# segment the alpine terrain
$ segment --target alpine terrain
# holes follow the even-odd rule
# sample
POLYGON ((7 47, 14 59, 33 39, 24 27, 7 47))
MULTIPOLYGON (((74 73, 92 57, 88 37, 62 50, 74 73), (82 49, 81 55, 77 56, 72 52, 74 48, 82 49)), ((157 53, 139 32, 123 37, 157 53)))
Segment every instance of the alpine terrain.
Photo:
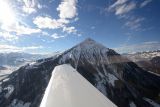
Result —
POLYGON ((134 63, 126 58, 127 57, 122 56, 111 49, 107 48, 91 39, 87 39, 79 44, 64 52, 57 56, 39 60, 34 63, 28 64, 19 68, 19 69, 0 81, 0 107, 38 107, 41 102, 46 88, 49 82, 53 69, 58 65, 65 64, 69 64, 73 67, 85 78, 101 92, 107 97, 115 104, 120 107, 160 107, 160 77, 152 73, 146 71, 139 67, 134 63))

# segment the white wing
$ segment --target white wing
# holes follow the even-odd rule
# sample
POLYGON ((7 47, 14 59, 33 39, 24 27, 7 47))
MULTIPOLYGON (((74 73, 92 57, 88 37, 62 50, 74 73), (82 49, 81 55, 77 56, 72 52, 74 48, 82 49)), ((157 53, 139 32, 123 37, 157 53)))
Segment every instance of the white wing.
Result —
POLYGON ((52 76, 49 83, 42 101, 40 107, 117 107, 113 103, 102 94, 92 85, 83 77, 77 72, 73 72, 76 70, 69 65, 65 64, 55 67, 55 68, 52 74, 52 76))

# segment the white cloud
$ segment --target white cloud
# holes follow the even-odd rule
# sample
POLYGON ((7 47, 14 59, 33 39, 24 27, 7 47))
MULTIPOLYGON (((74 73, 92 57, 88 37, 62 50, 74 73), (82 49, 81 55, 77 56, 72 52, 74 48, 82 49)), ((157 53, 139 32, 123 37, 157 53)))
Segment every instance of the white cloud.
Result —
POLYGON ((118 0, 108 8, 110 9, 114 8, 127 2, 129 0, 118 0))
POLYGON ((10 45, 0 45, 0 52, 16 52, 21 51, 21 49, 17 47, 10 45))
POLYGON ((110 12, 114 12, 116 16, 117 15, 122 15, 127 13, 136 8, 136 3, 134 2, 128 2, 128 0, 117 0, 115 3, 110 6, 109 5, 108 11, 110 12))
POLYGON ((36 0, 22 0, 27 7, 35 7, 36 3, 36 0))
POLYGON ((49 36, 49 33, 44 31, 43 30, 42 35, 49 36))
MULTIPOLYGON (((124 21, 124 26, 122 27, 126 26, 124 27, 128 27, 132 30, 137 31, 143 30, 145 28, 142 28, 142 23, 144 20, 144 18, 139 16, 135 16, 131 11, 132 11, 137 8, 137 2, 128 0, 117 0, 117 1, 108 7, 107 10, 109 12, 113 12, 119 19, 123 19, 124 21)), ((145 0, 147 1, 149 0, 145 0)))
POLYGON ((72 27, 68 27, 64 26, 63 28, 63 32, 66 32, 70 34, 72 33, 76 34, 77 32, 78 31, 74 28, 76 27, 70 26, 72 27))
POLYGON ((42 5, 38 3, 37 5, 38 9, 46 8, 47 6, 46 5, 42 5))
POLYGON ((24 51, 28 50, 41 49, 44 47, 42 46, 31 46, 27 47, 18 47, 20 48, 24 51))
POLYGON ((55 29, 62 28, 64 33, 65 32, 66 32, 70 34, 72 33, 76 34, 77 31, 75 27, 71 26, 72 27, 66 27, 66 26, 69 22, 69 20, 63 19, 56 19, 58 20, 54 19, 53 19, 49 17, 45 16, 46 17, 40 16, 39 16, 35 18, 33 22, 33 23, 37 25, 37 27, 43 29, 48 29, 46 28, 51 29, 55 29))
POLYGON ((144 42, 144 44, 159 44, 159 42, 157 41, 147 41, 149 42, 144 42))
POLYGON ((63 26, 63 23, 62 22, 55 19, 53 19, 49 17, 45 16, 46 17, 39 16, 35 18, 33 22, 33 23, 37 25, 38 28, 44 28, 55 29, 59 28, 63 26))
POLYGON ((146 6, 147 5, 151 2, 153 1, 151 0, 146 0, 140 4, 140 6, 141 8, 146 6))
POLYGON ((61 18, 61 19, 56 20, 60 23, 66 24, 70 23, 70 21, 66 19, 61 18))
POLYGON ((115 14, 117 15, 121 15, 129 12, 134 9, 135 9, 136 5, 134 2, 130 2, 132 3, 122 5, 116 8, 116 10, 115 14))
POLYGON ((144 18, 135 18, 137 19, 132 19, 126 22, 125 25, 126 26, 133 30, 138 30, 141 26, 141 22, 144 21, 144 18))
MULTIPOLYGON (((77 31, 75 27, 71 26, 72 27, 67 27, 68 24, 71 23, 71 19, 75 18, 74 19, 74 21, 80 20, 78 19, 80 18, 76 17, 78 13, 77 12, 77 8, 76 6, 78 1, 76 0, 62 0, 62 1, 59 5, 57 9, 57 10, 59 13, 59 18, 57 19, 52 18, 49 16, 40 16, 36 17, 33 21, 34 24, 37 25, 38 28, 43 29, 57 29, 61 28, 63 31, 64 32, 76 34, 77 31)), ((53 39, 54 38, 56 39, 60 37, 56 35, 53 35, 53 39)))
POLYGON ((19 47, 11 45, 8 45, 0 44, 0 53, 9 52, 21 52, 28 51, 32 50, 39 49, 43 48, 43 46, 35 46, 23 47, 19 47))
POLYGON ((59 11, 59 17, 63 19, 70 18, 74 18, 78 13, 77 14, 77 9, 76 5, 78 1, 76 0, 62 0, 61 4, 58 6, 57 11, 59 11))
POLYGON ((45 5, 40 4, 38 0, 17 0, 20 4, 21 2, 22 10, 23 12, 29 14, 36 13, 38 9, 41 9, 47 6, 45 5))
POLYGON ((49 0, 49 3, 51 3, 55 1, 56 0, 49 0))
POLYGON ((79 18, 77 16, 74 20, 75 22, 79 20, 79 18))
POLYGON ((66 36, 61 36, 56 33, 52 34, 51 37, 55 39, 64 38, 66 36))
POLYGON ((13 41, 18 40, 18 36, 10 34, 9 32, 0 32, 0 38, 1 38, 7 41, 13 41))
POLYGON ((22 9, 25 13, 32 14, 30 13, 35 13, 37 10, 36 11, 37 1, 35 0, 22 0, 21 2, 25 3, 24 4, 22 9))
POLYGON ((37 12, 37 10, 35 8, 23 6, 22 9, 24 12, 29 14, 37 12))
POLYGON ((13 32, 17 34, 18 35, 29 35, 35 33, 39 33, 42 31, 40 29, 36 29, 32 28, 22 25, 21 25, 18 23, 14 24, 13 24, 9 26, 3 25, 1 27, 2 30, 9 32, 13 32))

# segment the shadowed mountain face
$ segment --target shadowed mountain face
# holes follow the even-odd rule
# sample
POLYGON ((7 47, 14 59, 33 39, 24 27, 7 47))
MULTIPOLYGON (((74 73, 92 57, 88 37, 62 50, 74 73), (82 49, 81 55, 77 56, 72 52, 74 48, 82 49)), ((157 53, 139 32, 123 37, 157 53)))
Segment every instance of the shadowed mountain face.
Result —
POLYGON ((121 107, 137 106, 138 107, 151 107, 154 105, 158 106, 160 102, 160 77, 143 70, 137 66, 137 65, 126 58, 121 56, 113 50, 109 49, 94 41, 90 39, 88 39, 83 42, 70 49, 58 56, 40 60, 39 59, 36 63, 27 65, 22 67, 18 70, 12 73, 9 77, 4 80, 0 82, 1 83, 0 88, 0 105, 3 107, 9 106, 10 107, 18 106, 16 105, 21 104, 22 106, 38 107, 44 94, 44 92, 51 76, 51 74, 55 66, 66 63, 70 64, 83 76, 115 104, 121 107))

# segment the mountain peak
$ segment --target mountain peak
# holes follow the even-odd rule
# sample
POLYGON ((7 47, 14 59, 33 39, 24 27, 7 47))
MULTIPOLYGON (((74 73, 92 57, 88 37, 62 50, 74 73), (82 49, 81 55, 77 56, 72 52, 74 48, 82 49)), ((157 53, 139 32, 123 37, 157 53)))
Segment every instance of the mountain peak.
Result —
POLYGON ((89 38, 85 39, 82 43, 96 43, 96 41, 92 40, 94 39, 89 38))
POLYGON ((101 50, 101 48, 105 48, 108 49, 108 48, 99 43, 94 40, 90 38, 88 38, 86 39, 80 43, 81 44, 75 45, 79 47, 80 46, 85 48, 89 47, 87 48, 96 47, 98 48, 98 46, 101 50))
POLYGON ((87 38, 83 41, 94 41, 94 40, 90 38, 87 38))

